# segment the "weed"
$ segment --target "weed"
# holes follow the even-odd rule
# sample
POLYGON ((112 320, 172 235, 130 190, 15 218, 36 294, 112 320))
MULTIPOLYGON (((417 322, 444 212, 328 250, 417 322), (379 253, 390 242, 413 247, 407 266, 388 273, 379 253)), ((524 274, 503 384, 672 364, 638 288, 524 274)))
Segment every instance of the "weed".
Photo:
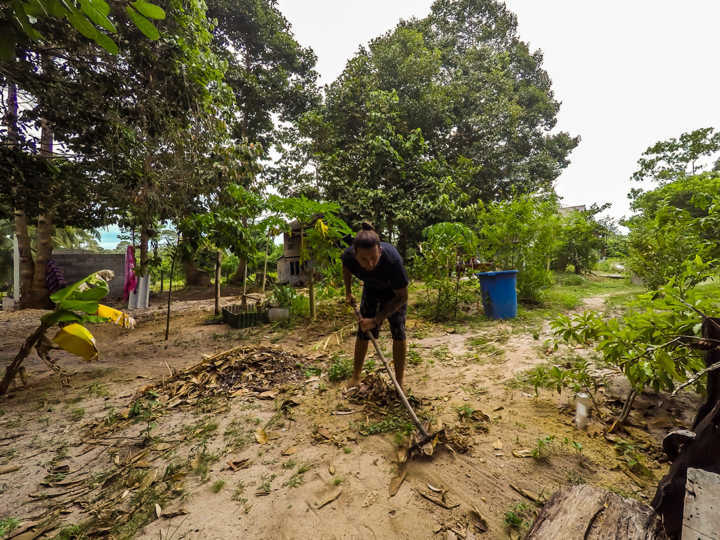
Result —
POLYGON ((267 494, 271 493, 271 484, 276 476, 274 473, 270 475, 263 475, 261 484, 258 491, 267 494))
POLYGON ((236 485, 235 489, 231 498, 232 500, 237 501, 243 504, 248 501, 243 496, 245 489, 245 485, 243 481, 239 481, 236 485))
POLYGON ((542 438, 537 439, 536 445, 532 451, 532 457, 537 460, 546 460, 550 457, 552 450, 553 443, 555 439, 555 435, 549 435, 542 438))
POLYGON ((282 464, 282 468, 285 469, 291 469, 295 467, 296 463, 293 459, 291 459, 286 462, 282 464))
POLYGON ((352 452, 352 448, 345 446, 347 447, 343 447, 343 450, 345 454, 350 454, 352 452))
POLYGON ((111 426, 119 422, 122 418, 122 416, 116 412, 112 407, 108 412, 106 416, 103 421, 106 426, 111 426))
POLYGON ((84 417, 85 413, 85 409, 83 408, 76 408, 71 410, 70 415, 70 420, 76 422, 80 420, 84 417))
POLYGON ((421 364, 423 360, 420 354, 416 351, 412 349, 410 349, 407 353, 408 362, 413 365, 419 365, 421 364))
POLYGON ((183 428, 188 438, 194 439, 198 439, 202 441, 206 441, 210 439, 212 434, 217 430, 218 424, 212 421, 206 420, 197 423, 193 425, 185 426, 183 428))
POLYGON ((54 540, 80 540, 88 538, 85 533, 85 527, 81 525, 70 525, 61 529, 58 534, 54 538, 54 540))
POLYGON ((568 484, 573 485, 578 485, 585 484, 586 482, 582 475, 578 472, 574 470, 568 471, 566 480, 568 484))
POLYGON ((353 367, 352 362, 348 357, 343 357, 338 355, 334 355, 333 360, 328 372, 328 376, 329 380, 335 382, 345 380, 351 376, 353 367))
POLYGON ((300 486, 304 480, 303 474, 309 470, 310 470, 311 466, 306 464, 299 466, 297 470, 283 485, 293 488, 300 486))
POLYGON ((109 392, 105 386, 101 383, 95 382, 89 386, 88 391, 89 394, 96 397, 109 397, 109 392))
POLYGON ((515 504, 512 509, 504 513, 504 523, 507 528, 519 531, 528 527, 529 523, 528 519, 532 517, 532 511, 530 507, 524 503, 515 504))
POLYGON ((475 411, 476 410, 469 405, 465 404, 457 408, 457 412, 460 419, 470 419, 475 411))
POLYGON ((333 481, 333 483, 335 486, 339 486, 344 480, 344 478, 340 477, 335 477, 333 481))
POLYGON ((213 483, 211 487, 211 491, 214 493, 218 493, 223 489, 225 485, 225 481, 223 480, 218 480, 213 483))
POLYGON ((319 367, 313 366, 307 366, 304 370, 304 375, 307 379, 308 378, 315 376, 320 376, 323 370, 319 367))
POLYGON ((363 370, 367 373, 371 373, 375 370, 376 366, 376 364, 375 359, 371 357, 372 358, 369 358, 365 361, 363 370))
POLYGON ((18 519, 9 517, 10 518, 0 519, 0 537, 3 537, 13 531, 18 526, 20 522, 18 519))
POLYGON ((358 432, 364 435, 371 435, 399 431, 407 435, 411 434, 414 429, 414 424, 406 418, 402 418, 391 415, 386 418, 378 422, 357 424, 355 426, 358 432))
POLYGON ((452 359, 452 355, 446 345, 445 345, 434 348, 432 352, 432 356, 439 361, 447 361, 452 359))
POLYGON ((208 452, 204 441, 202 442, 199 448, 196 447, 194 456, 192 460, 192 471, 204 481, 206 480, 209 472, 209 466, 218 460, 219 456, 208 452))

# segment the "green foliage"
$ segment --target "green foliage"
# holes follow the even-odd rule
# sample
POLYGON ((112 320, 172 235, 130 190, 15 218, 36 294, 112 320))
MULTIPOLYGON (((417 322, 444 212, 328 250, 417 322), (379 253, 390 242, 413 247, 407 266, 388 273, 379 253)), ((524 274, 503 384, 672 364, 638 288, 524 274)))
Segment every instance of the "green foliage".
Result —
POLYGON ((477 299, 478 281, 473 278, 471 269, 461 264, 475 256, 478 241, 473 231, 463 224, 443 222, 428 227, 423 231, 424 241, 420 246, 421 257, 416 258, 416 273, 422 277, 426 287, 426 296, 427 314, 437 321, 456 318, 458 308, 461 303, 468 303, 477 299), (462 280, 463 276, 471 279, 462 280))
POLYGON ((697 258, 685 264, 683 273, 655 291, 641 295, 630 306, 630 310, 621 318, 604 318, 593 312, 572 316, 561 316, 551 322, 554 334, 561 341, 570 344, 595 342, 595 348, 602 356, 602 363, 617 370, 626 376, 633 389, 639 392, 648 387, 658 390, 672 391, 678 383, 682 383, 695 373, 705 367, 701 352, 692 346, 700 339, 702 318, 699 311, 713 317, 717 314, 720 307, 716 298, 708 295, 696 285, 716 275, 709 264, 697 258))
POLYGON ((353 368, 353 363, 351 359, 343 356, 335 355, 333 359, 332 363, 328 371, 328 376, 329 380, 335 382, 347 379, 351 376, 353 368))
MULTIPOLYGON (((645 150, 638 162, 639 169, 632 176, 633 180, 639 181, 647 179, 651 179, 663 184, 688 176, 699 174, 700 172, 709 170, 709 159, 716 155, 720 150, 720 132, 716 132, 714 128, 708 127, 681 134, 679 138, 671 138, 667 140, 658 142, 645 150)), ((718 162, 716 162, 713 170, 717 170, 718 162)))
MULTIPOLYGON (((62 2, 55 0, 33 0, 27 3, 17 2, 11 3, 12 17, 5 21, 1 20, 4 39, 0 41, 0 58, 7 61, 15 58, 17 41, 21 40, 23 34, 33 40, 46 41, 43 35, 36 27, 38 19, 49 18, 59 20, 66 19, 75 30, 84 37, 93 41, 108 52, 114 54, 119 53, 118 45, 107 35, 117 33, 116 25, 111 20, 110 5, 104 0, 87 0, 62 2)), ((165 19, 165 11, 158 6, 142 0, 136 0, 131 7, 126 5, 126 12, 130 19, 148 38, 156 41, 159 37, 159 31, 149 19, 165 19)), ((10 14, 5 13, 5 18, 10 14)))
POLYGON ((296 289, 288 285, 276 285, 273 290, 271 302, 279 307, 283 307, 290 308, 294 299, 297 295, 296 289))
POLYGON ((539 460, 547 460, 550 456, 552 452, 555 439, 555 435, 549 435, 542 438, 538 438, 536 444, 531 453, 533 458, 539 460))
POLYGON ((512 200, 495 202, 477 210, 476 217, 480 250, 486 260, 492 261, 500 270, 518 269, 517 282, 519 300, 536 303, 542 300, 542 291, 552 284, 552 278, 548 268, 553 255, 558 245, 557 233, 560 219, 557 213, 557 204, 554 198, 540 195, 518 195, 512 200))
POLYGON ((595 206, 585 211, 573 211, 569 215, 561 217, 559 232, 559 244, 556 249, 553 267, 562 271, 571 266, 576 274, 585 274, 591 271, 599 259, 600 255, 606 248, 606 239, 610 232, 605 224, 596 219, 597 214, 610 205, 599 206, 595 206))
POLYGON ((628 237, 628 267, 641 278, 648 288, 656 288, 683 272, 683 262, 698 255, 704 259, 715 259, 720 257, 720 244, 717 240, 720 236, 720 177, 709 173, 697 176, 685 177, 669 182, 656 189, 642 193, 635 193, 632 207, 636 214, 625 222, 630 230, 628 237))

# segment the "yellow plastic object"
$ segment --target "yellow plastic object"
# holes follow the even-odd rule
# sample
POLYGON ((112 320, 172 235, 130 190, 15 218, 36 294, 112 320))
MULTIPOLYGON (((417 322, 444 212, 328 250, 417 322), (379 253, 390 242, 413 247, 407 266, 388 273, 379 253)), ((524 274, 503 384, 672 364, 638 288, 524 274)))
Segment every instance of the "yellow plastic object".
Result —
POLYGON ((110 319, 115 324, 124 328, 134 328, 135 324, 134 318, 124 312, 99 303, 97 314, 100 317, 110 319))
POLYGON ((82 358, 87 361, 93 361, 98 359, 98 351, 96 347, 95 339, 92 335, 86 328, 79 324, 73 323, 60 329, 53 339, 53 342, 63 349, 82 358))

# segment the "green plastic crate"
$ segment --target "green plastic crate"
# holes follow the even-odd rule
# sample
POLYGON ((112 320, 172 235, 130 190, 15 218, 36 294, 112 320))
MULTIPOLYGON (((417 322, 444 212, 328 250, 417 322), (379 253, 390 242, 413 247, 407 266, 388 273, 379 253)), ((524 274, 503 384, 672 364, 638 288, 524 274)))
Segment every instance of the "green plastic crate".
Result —
POLYGON ((253 307, 248 307, 244 310, 241 304, 237 304, 222 308, 223 322, 237 329, 260 325, 268 321, 268 315, 266 310, 258 310, 253 307))

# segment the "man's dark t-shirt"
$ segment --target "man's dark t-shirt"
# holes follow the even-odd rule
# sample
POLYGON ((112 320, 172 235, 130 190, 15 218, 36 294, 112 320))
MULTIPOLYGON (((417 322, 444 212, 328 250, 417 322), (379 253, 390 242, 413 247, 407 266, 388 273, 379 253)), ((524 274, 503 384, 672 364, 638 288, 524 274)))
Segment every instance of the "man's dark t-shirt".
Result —
POLYGON ((366 288, 376 291, 384 296, 392 296, 394 290, 402 289, 408 286, 409 280, 400 255, 395 247, 385 242, 380 242, 381 254, 379 262, 373 270, 368 271, 363 268, 355 258, 352 246, 347 248, 343 253, 341 257, 343 264, 350 272, 364 283, 366 288))

